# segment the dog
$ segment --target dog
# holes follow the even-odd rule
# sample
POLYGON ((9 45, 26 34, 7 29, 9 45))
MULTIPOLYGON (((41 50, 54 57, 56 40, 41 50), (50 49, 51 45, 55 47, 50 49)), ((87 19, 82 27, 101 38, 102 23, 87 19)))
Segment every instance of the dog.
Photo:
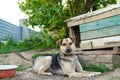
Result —
POLYGON ((41 56, 37 57, 34 61, 34 66, 33 68, 35 72, 41 75, 50 75, 54 74, 61 75, 66 75, 71 78, 72 77, 89 77, 97 75, 99 75, 102 73, 98 72, 91 72, 85 71, 83 70, 81 65, 77 57, 77 55, 75 55, 75 48, 76 50, 75 44, 76 38, 73 36, 70 37, 62 39, 60 39, 56 42, 59 44, 60 48, 60 52, 56 54, 48 54, 41 56))

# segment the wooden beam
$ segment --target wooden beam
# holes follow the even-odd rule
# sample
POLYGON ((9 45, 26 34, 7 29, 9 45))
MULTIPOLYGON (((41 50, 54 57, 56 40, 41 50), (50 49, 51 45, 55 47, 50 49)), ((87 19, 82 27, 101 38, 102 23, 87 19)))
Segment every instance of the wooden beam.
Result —
POLYGON ((91 49, 100 49, 100 48, 111 48, 111 47, 120 46, 120 43, 117 43, 120 42, 120 36, 112 36, 113 37, 99 38, 99 39, 85 40, 85 41, 81 41, 80 48, 81 48, 81 50, 88 50, 88 49, 91 50, 91 49), (90 43, 92 42, 92 46, 91 45, 90 43), (93 46, 93 47, 92 46, 93 46))
POLYGON ((88 12, 88 13, 77 16, 69 19, 65 20, 65 22, 69 22, 73 20, 78 20, 84 18, 85 18, 99 14, 109 11, 115 9, 120 8, 120 4, 116 4, 114 5, 108 6, 105 8, 97 10, 92 12, 88 12))
MULTIPOLYGON (((120 46, 120 40, 118 41, 113 41, 105 42, 105 46, 108 47, 112 47, 110 46, 116 47, 120 46)), ((115 49, 116 51, 116 48, 115 49)))
POLYGON ((99 50, 95 51, 85 51, 77 52, 74 54, 79 55, 119 55, 120 53, 120 52, 110 51, 109 49, 108 51, 104 50, 99 50))
POLYGON ((120 52, 120 47, 116 46, 114 48, 113 46, 113 51, 120 52))
MULTIPOLYGON (((114 10, 107 11, 103 13, 94 15, 88 17, 75 19, 68 21, 67 24, 68 27, 72 27, 78 25, 89 22, 102 19, 105 18, 113 16, 118 15, 120 14, 120 8, 116 8, 118 9, 112 9, 114 10)), ((90 13, 93 14, 95 13, 90 13)), ((86 16, 87 16, 87 15, 86 14, 86 16)))

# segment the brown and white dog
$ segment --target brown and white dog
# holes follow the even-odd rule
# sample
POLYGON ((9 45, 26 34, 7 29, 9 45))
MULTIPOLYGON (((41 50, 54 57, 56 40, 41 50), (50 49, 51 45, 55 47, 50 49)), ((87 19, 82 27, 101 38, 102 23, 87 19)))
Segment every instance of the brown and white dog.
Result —
POLYGON ((58 53, 53 55, 49 54, 43 55, 45 56, 40 56, 34 60, 34 67, 33 67, 35 72, 39 73, 37 74, 46 75, 50 75, 54 74, 61 75, 67 75, 69 77, 86 77, 84 76, 88 77, 98 75, 102 73, 98 72, 91 72, 85 71, 83 70, 81 65, 76 55, 75 54, 75 39, 77 38, 73 37, 69 37, 67 38, 61 39, 56 42, 59 44, 60 48, 60 52, 58 53))

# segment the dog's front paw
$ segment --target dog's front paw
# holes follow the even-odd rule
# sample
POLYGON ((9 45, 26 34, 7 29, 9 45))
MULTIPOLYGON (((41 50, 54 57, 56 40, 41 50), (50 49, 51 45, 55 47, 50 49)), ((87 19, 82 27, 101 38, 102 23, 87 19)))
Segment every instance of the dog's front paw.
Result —
POLYGON ((101 72, 93 72, 94 76, 101 75, 101 72))
POLYGON ((90 76, 89 74, 90 77, 100 75, 102 73, 100 72, 90 72, 90 76))
POLYGON ((92 72, 88 71, 84 71, 81 73, 88 74, 87 76, 89 77, 96 76, 101 74, 101 72, 92 72))
POLYGON ((51 73, 47 73, 47 75, 51 76, 53 74, 51 73))
POLYGON ((49 72, 39 72, 37 73, 43 75, 47 75, 51 76, 53 74, 49 72))

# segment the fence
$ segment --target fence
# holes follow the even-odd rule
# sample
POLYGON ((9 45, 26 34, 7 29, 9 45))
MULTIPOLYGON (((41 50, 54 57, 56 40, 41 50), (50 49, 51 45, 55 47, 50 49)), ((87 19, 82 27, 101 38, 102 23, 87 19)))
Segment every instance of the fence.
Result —
POLYGON ((17 26, 5 21, 1 19, 0 20, 0 42, 1 40, 5 41, 7 39, 12 37, 15 41, 24 40, 22 39, 28 38, 33 34, 38 33, 34 31, 24 26, 26 25, 23 24, 24 20, 20 20, 20 26, 17 26))

